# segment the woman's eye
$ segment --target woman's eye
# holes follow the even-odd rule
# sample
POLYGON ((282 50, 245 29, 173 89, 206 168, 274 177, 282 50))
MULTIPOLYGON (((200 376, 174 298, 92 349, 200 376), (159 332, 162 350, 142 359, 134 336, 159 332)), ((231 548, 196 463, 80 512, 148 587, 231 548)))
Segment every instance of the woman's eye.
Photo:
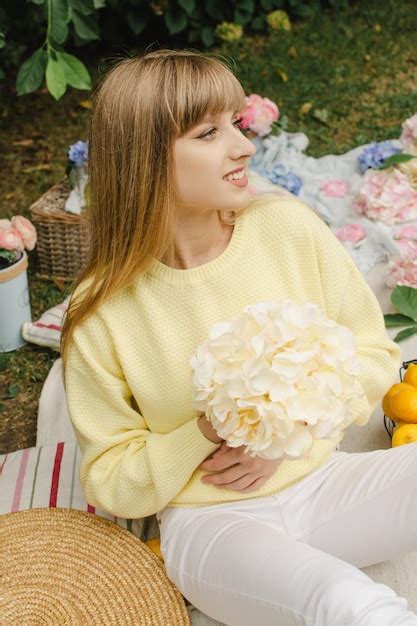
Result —
POLYGON ((217 129, 212 129, 206 133, 205 134, 200 137, 202 138, 209 137, 213 135, 213 134, 216 130, 217 129))
MULTIPOLYGON (((217 130, 216 128, 213 128, 199 138, 205 139, 204 138, 208 137, 212 137, 217 130)), ((233 122, 233 125, 239 129, 242 130, 241 123, 241 118, 239 118, 233 122)))

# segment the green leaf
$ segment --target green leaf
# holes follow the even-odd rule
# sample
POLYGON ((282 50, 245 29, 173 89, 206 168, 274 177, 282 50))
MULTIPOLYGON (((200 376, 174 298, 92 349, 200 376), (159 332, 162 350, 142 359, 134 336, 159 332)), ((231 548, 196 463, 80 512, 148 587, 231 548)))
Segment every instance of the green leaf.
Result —
POLYGON ((265 27, 265 17, 263 16, 257 16, 252 20, 251 24, 251 28, 259 31, 264 29, 265 27))
POLYGON ((9 391, 8 389, 9 397, 11 398, 15 398, 19 394, 20 388, 19 384, 15 383, 9 386, 9 391))
POLYGON ((58 60, 53 59, 52 56, 49 56, 47 65, 46 70, 46 84, 49 91, 56 100, 59 100, 61 96, 65 93, 67 84, 65 78, 63 67, 61 65, 58 60))
POLYGON ((85 90, 91 90, 91 78, 84 64, 74 56, 63 52, 56 52, 58 62, 62 69, 67 84, 75 88, 85 90))
POLYGON ((213 45, 215 40, 214 31, 214 29, 208 26, 206 26, 202 29, 201 36, 201 40, 203 43, 207 48, 213 45))
POLYGON ((29 0, 33 3, 37 5, 40 5, 44 4, 45 0, 29 0))
POLYGON ((190 23, 195 27, 199 26, 203 20, 206 20, 206 17, 204 9, 202 5, 196 4, 193 9, 188 15, 190 23))
POLYGON ((322 123, 327 126, 331 126, 330 125, 328 121, 329 114, 327 109, 323 108, 324 109, 315 109, 312 114, 313 117, 318 120, 322 123))
POLYGON ((94 8, 97 9, 104 8, 106 5, 106 0, 93 0, 94 8))
POLYGON ((178 0, 178 3, 186 12, 189 15, 194 11, 195 7, 195 0, 178 0))
POLYGON ((5 78, 5 74, 4 70, 0 67, 0 80, 3 80, 5 78))
POLYGON ((51 0, 51 14, 50 33, 53 39, 60 44, 64 43, 68 35, 68 7, 67 0, 51 0))
POLYGON ((135 9, 134 11, 132 10, 128 11, 127 16, 127 21, 130 28, 135 35, 141 34, 145 28, 149 20, 150 14, 143 9, 139 10, 135 9))
POLYGON ((279 118, 279 123, 273 122, 273 126, 275 124, 277 124, 278 127, 284 129, 282 130, 287 130, 289 123, 289 119, 287 115, 285 114, 279 118))
POLYGON ((393 165, 406 162, 416 157, 414 156, 409 154, 403 153, 397 153, 387 158, 379 169, 385 169, 393 165))
POLYGON ((83 15, 89 15, 95 11, 95 8, 93 0, 69 0, 69 4, 72 9, 83 15))
POLYGON ((5 41, 5 34, 2 32, 0 32, 0 49, 4 47, 6 42, 5 41))
POLYGON ((96 40, 100 39, 100 37, 97 23, 92 15, 86 16, 79 13, 73 9, 73 21, 75 30, 78 36, 82 39, 86 41, 96 40))
POLYGON ((254 4, 253 0, 237 0, 233 14, 233 19, 235 23, 240 24, 245 24, 249 23, 252 18, 254 10, 254 4))
POLYGON ((221 0, 207 0, 206 9, 207 14, 217 22, 223 21, 224 17, 224 5, 225 3, 221 0))
POLYGON ((408 328, 401 331, 394 338, 394 342, 398 343, 417 333, 417 326, 413 326, 415 327, 408 328))
POLYGON ((388 328, 393 327, 404 326, 417 325, 417 322, 413 322, 411 318, 405 315, 397 314, 384 314, 385 326, 388 328))
POLYGON ((6 353, 0 353, 0 372, 5 371, 7 370, 9 359, 6 353))
POLYGON ((167 10, 164 15, 164 19, 168 29, 170 35, 176 34, 182 31, 187 27, 188 21, 186 13, 181 9, 177 6, 170 4, 167 10))
POLYGON ((401 286, 397 285, 393 291, 391 295, 391 301, 394 306, 398 309, 400 313, 410 317, 412 320, 417 321, 417 289, 411 287, 405 286, 401 286))
MULTIPOLYGON (((9 263, 7 264, 12 264, 17 261, 18 256, 18 252, 11 251, 0 248, 0 258, 4 259, 9 263)), ((22 169, 22 172, 24 172, 24 169, 22 169)))
POLYGON ((43 48, 39 48, 34 52, 30 58, 23 63, 19 70, 16 81, 17 95, 20 96, 31 92, 37 89, 42 83, 47 62, 47 53, 43 48))

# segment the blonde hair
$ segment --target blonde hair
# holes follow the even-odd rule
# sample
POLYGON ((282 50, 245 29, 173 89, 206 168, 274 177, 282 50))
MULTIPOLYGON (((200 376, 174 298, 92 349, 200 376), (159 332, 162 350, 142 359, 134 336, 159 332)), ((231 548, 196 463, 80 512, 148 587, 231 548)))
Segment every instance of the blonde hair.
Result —
MULTIPOLYGON (((72 298, 65 316, 61 339, 61 352, 64 368, 69 344, 75 328, 94 313, 103 302, 149 269, 153 259, 172 258, 174 249, 172 224, 176 222, 175 208, 179 204, 174 182, 172 155, 173 142, 200 121, 207 113, 215 115, 229 110, 239 112, 245 108, 245 94, 240 83, 223 59, 191 50, 163 50, 153 50, 141 56, 123 59, 109 71, 92 95, 92 109, 89 125, 88 198, 86 215, 90 240, 89 258, 73 285, 73 291, 86 280, 82 298, 72 298)), ((230 225, 245 209, 233 212, 231 220, 219 212, 220 221, 230 225)))

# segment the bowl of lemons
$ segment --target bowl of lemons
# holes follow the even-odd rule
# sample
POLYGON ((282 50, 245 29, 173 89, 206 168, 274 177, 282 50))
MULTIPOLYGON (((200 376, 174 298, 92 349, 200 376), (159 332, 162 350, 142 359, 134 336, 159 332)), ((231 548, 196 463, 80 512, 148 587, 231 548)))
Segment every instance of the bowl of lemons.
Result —
POLYGON ((384 396, 382 402, 382 407, 384 414, 385 426, 391 437, 392 448, 417 441, 417 359, 403 363, 400 373, 401 382, 393 384, 388 390, 384 396), (391 423, 391 428, 387 427, 387 417, 391 423), (404 369, 406 373, 402 376, 404 369))

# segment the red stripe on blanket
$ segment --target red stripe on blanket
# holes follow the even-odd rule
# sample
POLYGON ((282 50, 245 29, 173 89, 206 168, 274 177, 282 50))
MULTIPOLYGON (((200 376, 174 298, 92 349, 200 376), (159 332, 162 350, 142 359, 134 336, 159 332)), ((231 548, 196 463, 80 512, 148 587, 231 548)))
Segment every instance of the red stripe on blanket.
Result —
POLYGON ((60 473, 63 454, 64 448, 64 442, 57 443, 57 445, 52 476, 50 494, 49 507, 56 508, 57 504, 57 497, 59 485, 60 473))
POLYGON ((19 510, 24 480, 28 460, 30 452, 30 449, 26 449, 22 452, 18 475, 16 483, 15 488, 11 510, 11 512, 15 512, 19 510))
POLYGON ((91 505, 88 504, 87 507, 87 512, 89 512, 95 514, 95 507, 91 505))
POLYGON ((61 331, 61 326, 60 326, 53 324, 46 324, 39 322, 34 322, 33 325, 40 328, 46 328, 54 330, 61 331))

